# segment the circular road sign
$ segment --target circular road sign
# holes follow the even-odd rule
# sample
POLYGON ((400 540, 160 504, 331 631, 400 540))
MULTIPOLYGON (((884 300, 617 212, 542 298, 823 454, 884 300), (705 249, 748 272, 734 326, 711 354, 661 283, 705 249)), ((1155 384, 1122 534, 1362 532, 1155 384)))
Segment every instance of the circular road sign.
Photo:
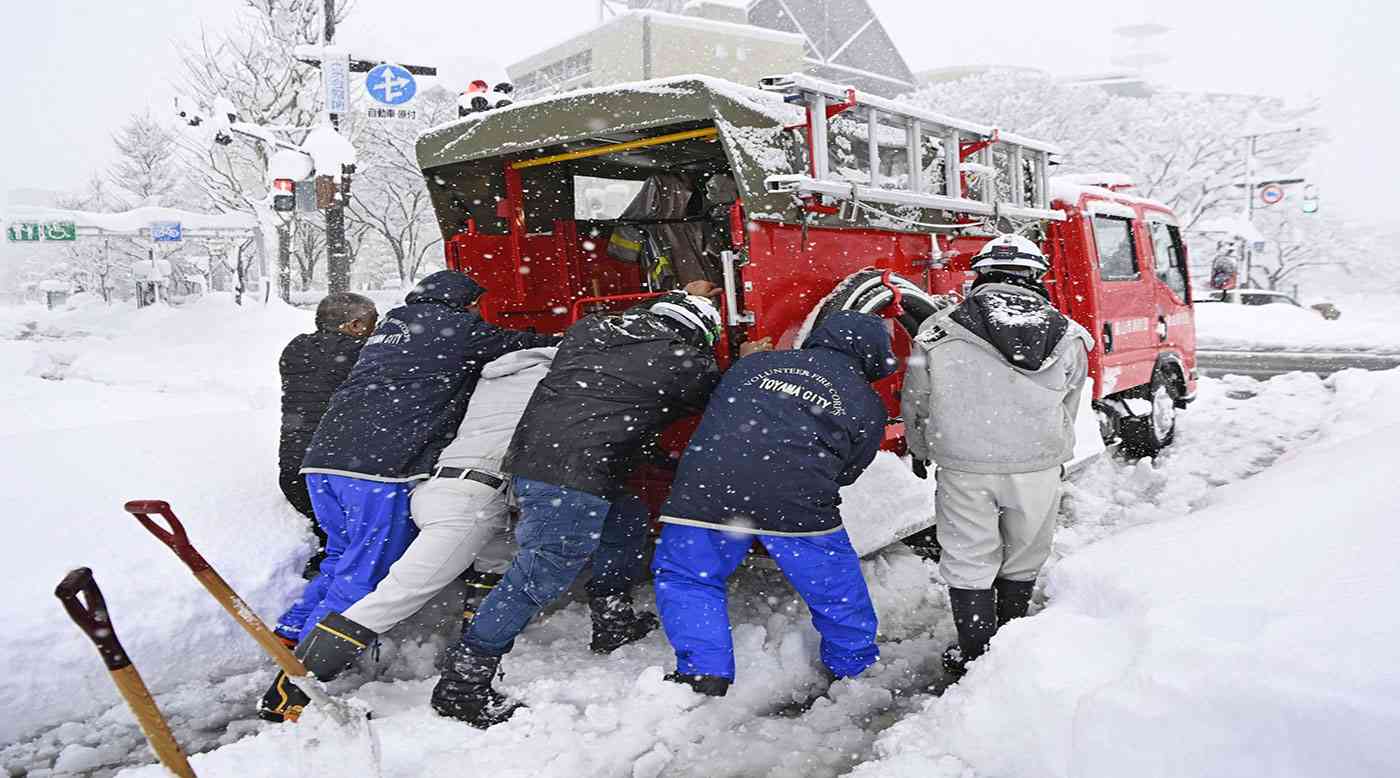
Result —
POLYGON ((1284 189, 1280 186, 1276 184, 1271 184, 1262 188, 1260 192, 1260 196, 1263 202, 1267 204, 1272 205, 1282 201, 1285 195, 1284 189))
POLYGON ((415 96, 417 87, 415 78, 408 70, 398 65, 380 64, 369 71, 366 77, 366 90, 372 99, 382 104, 394 106, 405 104, 415 96))

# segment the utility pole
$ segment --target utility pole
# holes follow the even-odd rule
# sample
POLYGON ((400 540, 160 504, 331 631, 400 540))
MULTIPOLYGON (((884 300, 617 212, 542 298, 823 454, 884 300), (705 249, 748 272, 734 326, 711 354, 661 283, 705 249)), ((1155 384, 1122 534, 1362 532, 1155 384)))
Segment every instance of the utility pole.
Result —
MULTIPOLYGON (((328 292, 333 293, 349 291, 350 281, 350 257, 345 232, 345 200, 349 195, 349 171, 326 171, 332 174, 341 172, 341 183, 338 196, 332 205, 325 209, 325 223, 327 254, 327 272, 328 292)), ((328 50, 334 44, 335 26, 335 0, 324 0, 324 43, 328 50)), ((340 114, 328 111, 332 106, 327 107, 332 128, 339 132, 340 114)), ((322 58, 323 79, 326 75, 327 58, 322 58)))
MULTIPOLYGON (((1245 189, 1247 202, 1246 221, 1249 226, 1253 228, 1253 213, 1255 206, 1255 195, 1253 177, 1254 160, 1258 135, 1250 135, 1246 137, 1247 145, 1245 163, 1245 189)), ((1252 236, 1246 236, 1243 242, 1242 258, 1243 262, 1243 287, 1250 286, 1253 248, 1252 236)))
MULTIPOLYGON (((1302 183, 1304 178, 1280 178, 1258 181, 1254 181, 1254 163, 1258 138, 1275 135, 1300 133, 1304 130, 1303 126, 1286 129, 1255 133, 1244 136, 1246 143, 1245 172, 1244 185, 1247 200, 1246 219, 1249 226, 1253 229, 1253 213, 1256 208, 1256 187, 1302 183)), ((1252 238, 1247 235, 1243 241, 1242 259, 1243 269, 1243 284, 1249 285, 1251 278, 1253 251, 1252 238)))
MULTIPOLYGON (((328 291, 332 293, 348 291, 350 284, 350 259, 345 227, 345 207, 350 196, 351 176, 354 172, 354 165, 345 165, 341 171, 316 171, 317 176, 339 174, 340 182, 336 199, 325 211, 328 291)), ((333 62, 336 0, 324 0, 323 11, 324 19, 323 48, 319 55, 302 53, 300 46, 295 54, 298 61, 319 67, 324 86, 329 78, 345 78, 345 101, 348 108, 348 73, 369 73, 379 62, 337 53, 333 62)), ((339 133, 341 116, 337 106, 329 104, 330 90, 327 90, 327 113, 333 130, 339 133)), ((434 66, 400 65, 412 74, 435 76, 437 72, 434 66)))

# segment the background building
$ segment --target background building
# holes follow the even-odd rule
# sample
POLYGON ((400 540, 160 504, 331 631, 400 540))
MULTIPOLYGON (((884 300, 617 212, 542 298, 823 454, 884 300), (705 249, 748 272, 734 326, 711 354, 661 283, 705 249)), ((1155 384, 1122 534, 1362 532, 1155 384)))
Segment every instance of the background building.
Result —
POLYGON ((915 78, 865 0, 756 0, 746 5, 714 0, 602 0, 599 26, 506 67, 521 99, 590 87, 694 73, 714 76, 753 86, 761 77, 789 72, 805 72, 878 95, 891 96, 914 90, 915 78))

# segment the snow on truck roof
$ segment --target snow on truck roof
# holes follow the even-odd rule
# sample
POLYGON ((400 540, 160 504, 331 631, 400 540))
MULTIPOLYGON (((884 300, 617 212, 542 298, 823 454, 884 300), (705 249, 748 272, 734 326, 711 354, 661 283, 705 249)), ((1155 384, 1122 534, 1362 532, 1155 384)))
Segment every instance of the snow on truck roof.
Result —
MULTIPOLYGON (((770 191, 765 182, 772 176, 804 175, 809 171, 804 135, 787 129, 805 122, 805 108, 787 102, 783 95, 707 76, 690 75, 566 92, 481 112, 426 130, 418 139, 416 151, 444 236, 449 238, 470 221, 486 233, 502 233, 506 223, 494 206, 505 194, 507 165, 521 174, 529 230, 548 231, 550 220, 572 219, 572 175, 639 180, 667 170, 701 175, 722 170, 732 173, 750 219, 795 223, 804 219, 789 191, 770 191)), ((912 224, 953 226, 962 223, 948 212, 918 205, 858 209, 854 215, 807 214, 809 226, 910 231, 912 224)), ((858 164, 865 157, 869 139, 867 122, 842 117, 828 124, 830 142, 858 164)), ((902 131, 888 140, 893 148, 903 148, 906 136, 902 131)), ((874 108, 891 102, 861 95, 874 108)), ((900 174, 882 170, 880 177, 895 182, 900 174)), ((1047 149, 1047 144, 1020 138, 1019 142, 1047 149)), ((855 177, 871 175, 866 169, 852 171, 855 177)))
POLYGON ((1122 173, 1057 175, 1051 178, 1050 195, 1052 201, 1059 201, 1076 206, 1087 196, 1085 208, 1091 212, 1133 219, 1136 214, 1130 206, 1142 206, 1160 210, 1147 212, 1148 219, 1175 224, 1175 217, 1169 206, 1157 200, 1136 196, 1106 187, 1110 186, 1129 187, 1136 185, 1131 177, 1122 173))

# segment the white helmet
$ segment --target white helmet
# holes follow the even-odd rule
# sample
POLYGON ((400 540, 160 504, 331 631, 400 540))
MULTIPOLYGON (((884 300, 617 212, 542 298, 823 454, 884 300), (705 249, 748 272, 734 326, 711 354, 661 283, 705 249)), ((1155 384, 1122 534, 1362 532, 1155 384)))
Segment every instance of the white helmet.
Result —
POLYGON ((1005 234, 987 242, 973 258, 972 269, 978 273, 996 270, 1025 274, 1032 273, 1037 277, 1049 271, 1049 264, 1042 251, 1033 241, 1015 234, 1005 234))
POLYGON ((662 316, 701 333, 708 345, 713 346, 718 339, 722 328, 722 321, 719 311, 710 299, 696 295, 686 295, 680 299, 663 300, 650 306, 651 312, 662 316))

